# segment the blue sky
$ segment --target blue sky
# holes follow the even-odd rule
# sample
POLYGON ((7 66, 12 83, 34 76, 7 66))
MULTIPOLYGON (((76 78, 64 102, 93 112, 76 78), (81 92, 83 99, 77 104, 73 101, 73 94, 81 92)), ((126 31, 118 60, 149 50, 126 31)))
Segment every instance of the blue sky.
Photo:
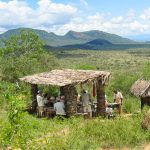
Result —
MULTIPOLYGON (((102 12, 103 13, 110 13, 114 15, 117 15, 122 14, 122 15, 128 11, 128 10, 133 9, 138 13, 140 13, 145 9, 149 7, 150 7, 150 0, 86 0, 89 6, 88 6, 90 9, 90 13, 102 12)), ((53 2, 57 3, 61 3, 66 4, 71 3, 77 5, 82 5, 80 0, 53 0, 53 2)), ((30 5, 31 6, 35 8, 37 7, 37 0, 27 0, 27 1, 30 5)))
POLYGON ((49 32, 54 32, 57 34, 64 34, 70 30, 80 31, 95 30, 101 30, 107 32, 125 36, 144 34, 150 34, 150 0, 0 0, 0 17, 1 15, 0 24, 0 34, 10 29, 14 28, 23 27, 27 27, 45 30, 49 32))

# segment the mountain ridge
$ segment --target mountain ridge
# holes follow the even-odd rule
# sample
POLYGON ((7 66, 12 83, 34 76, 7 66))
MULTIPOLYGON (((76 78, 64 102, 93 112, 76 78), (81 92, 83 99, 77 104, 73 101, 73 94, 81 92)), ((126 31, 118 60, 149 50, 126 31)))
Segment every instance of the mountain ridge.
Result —
POLYGON ((93 40, 100 39, 106 40, 107 41, 113 44, 134 44, 138 43, 134 41, 127 38, 122 37, 115 34, 113 34, 97 30, 94 30, 82 32, 70 31, 68 32, 64 35, 58 35, 52 32, 49 33, 49 32, 42 30, 35 29, 29 28, 16 28, 18 29, 13 29, 9 30, 2 34, 0 34, 0 39, 7 38, 11 36, 12 35, 18 35, 21 30, 32 31, 36 33, 45 43, 46 45, 55 47, 68 45, 83 44, 84 44, 93 40))

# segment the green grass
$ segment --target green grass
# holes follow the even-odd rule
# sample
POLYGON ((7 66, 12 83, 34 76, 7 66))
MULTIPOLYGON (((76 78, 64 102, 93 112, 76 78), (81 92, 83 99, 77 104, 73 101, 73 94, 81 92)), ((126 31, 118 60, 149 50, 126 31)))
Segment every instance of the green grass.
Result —
MULTIPOLYGON (((121 72, 122 70, 129 69, 133 71, 140 67, 146 62, 148 61, 149 55, 150 52, 149 53, 147 52, 146 54, 148 55, 145 55, 144 50, 142 50, 140 51, 143 51, 143 53, 141 53, 134 51, 134 53, 130 53, 133 51, 100 51, 82 50, 76 50, 72 51, 66 51, 62 53, 63 52, 57 52, 56 55, 57 56, 59 57, 59 61, 62 68, 82 68, 79 66, 90 65, 88 66, 93 66, 93 68, 99 68, 99 70, 107 70, 112 72, 117 71, 117 70, 121 72)), ((146 51, 149 51, 149 50, 145 50, 146 51)))
MULTIPOLYGON (((94 150, 102 148, 132 148, 139 147, 145 143, 149 142, 150 132, 147 132, 142 129, 140 124, 143 117, 142 114, 136 114, 132 116, 128 117, 118 117, 111 120, 99 118, 89 120, 85 120, 82 118, 72 118, 63 120, 63 121, 56 118, 52 120, 42 119, 37 119, 36 117, 26 114, 24 114, 23 120, 24 121, 20 122, 21 127, 17 135, 16 134, 11 145, 13 148, 32 149, 53 149, 53 150, 57 149, 64 150, 62 149, 68 150, 72 149, 79 150, 94 150)), ((1 132, 0 141, 4 132, 6 131, 4 126, 1 132)), ((8 124, 7 120, 4 124, 8 124)))
MULTIPOLYGON (((138 78, 145 77, 146 79, 150 79, 150 65, 149 61, 150 53, 150 49, 137 51, 133 50, 127 51, 86 51, 82 50, 74 51, 57 52, 55 55, 59 57, 60 68, 90 69, 106 70, 111 72, 110 83, 106 90, 108 101, 113 102, 113 90, 118 89, 122 91, 124 97, 123 106, 122 105, 124 115, 121 117, 118 116, 113 119, 96 118, 87 120, 80 117, 74 117, 67 119, 61 120, 57 118, 51 119, 40 119, 35 116, 30 115, 24 112, 17 114, 15 110, 20 111, 20 106, 24 106, 26 101, 29 102, 30 96, 29 92, 30 88, 26 85, 21 85, 21 90, 16 89, 15 85, 10 83, 2 82, 0 84, 0 142, 0 148, 4 149, 10 146, 13 148, 29 149, 64 150, 89 150, 110 149, 120 149, 124 148, 135 149, 140 149, 145 144, 150 142, 150 131, 146 131, 141 128, 141 122, 146 111, 140 112, 140 101, 135 97, 130 94, 130 87, 138 78), (13 133, 16 128, 18 132, 13 133), (126 116, 126 114, 131 114, 130 116, 126 116), (10 119, 10 116, 15 118, 10 119), (9 105, 13 103, 14 105, 9 105)), ((77 89, 80 93, 80 88, 77 89)))

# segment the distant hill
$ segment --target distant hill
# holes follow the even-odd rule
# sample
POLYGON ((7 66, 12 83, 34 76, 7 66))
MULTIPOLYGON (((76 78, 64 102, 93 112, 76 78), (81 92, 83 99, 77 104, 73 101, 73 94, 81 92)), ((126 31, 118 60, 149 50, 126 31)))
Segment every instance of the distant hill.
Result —
POLYGON ((40 30, 28 28, 17 28, 19 29, 15 29, 9 30, 6 32, 2 34, 0 34, 0 39, 5 38, 7 38, 11 36, 11 35, 15 35, 19 34, 22 29, 29 31, 32 31, 39 35, 40 38, 44 41, 46 45, 55 47, 58 46, 72 45, 79 44, 83 44, 89 42, 93 40, 100 39, 106 40, 106 41, 111 43, 114 44, 136 44, 136 42, 132 40, 125 38, 122 37, 117 35, 108 33, 101 31, 95 30, 83 32, 80 32, 70 31, 64 35, 63 36, 57 35, 54 33, 53 32, 49 33, 43 30, 40 30))
POLYGON ((102 39, 97 39, 93 40, 89 42, 82 44, 69 45, 58 47, 55 48, 58 49, 56 48, 61 49, 67 49, 65 50, 70 49, 93 49, 94 50, 103 48, 101 49, 104 49, 109 48, 113 46, 114 45, 110 42, 106 40, 102 39))
POLYGON ((100 39, 96 39, 86 43, 86 45, 114 45, 112 43, 106 40, 102 39, 98 38, 100 39))
POLYGON ((62 50, 74 50, 81 49, 96 50, 124 50, 136 48, 150 48, 150 43, 144 44, 139 43, 135 44, 114 44, 106 40, 102 39, 97 39, 93 40, 89 42, 82 44, 67 45, 63 46, 53 47, 48 47, 47 45, 47 49, 62 50))
POLYGON ((112 34, 97 30, 90 30, 92 31, 80 32, 70 31, 64 36, 67 37, 68 37, 72 39, 83 41, 83 43, 91 41, 97 39, 103 39, 108 41, 114 44, 135 44, 136 42, 132 40, 125 38, 122 37, 115 34, 112 34))

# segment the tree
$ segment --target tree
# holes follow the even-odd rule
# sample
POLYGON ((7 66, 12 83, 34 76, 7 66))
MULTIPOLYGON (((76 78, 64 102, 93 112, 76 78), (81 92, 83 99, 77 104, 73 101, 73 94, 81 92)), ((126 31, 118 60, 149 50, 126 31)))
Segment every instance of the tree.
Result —
POLYGON ((49 71, 54 68, 58 65, 55 60, 56 59, 52 53, 48 52, 43 49, 43 41, 40 40, 40 39, 35 33, 31 32, 21 31, 19 35, 14 35, 9 38, 6 40, 4 40, 4 44, 3 53, 1 60, 1 70, 2 78, 13 82, 17 80, 19 79, 17 78, 30 74, 37 73, 45 71, 49 71))
POLYGON ((18 35, 14 35, 7 39, 3 40, 5 48, 4 46, 4 55, 10 55, 21 56, 19 55, 30 53, 34 51, 42 50, 44 43, 38 36, 38 35, 33 32, 29 31, 28 32, 24 30, 21 30, 20 34, 18 35))

